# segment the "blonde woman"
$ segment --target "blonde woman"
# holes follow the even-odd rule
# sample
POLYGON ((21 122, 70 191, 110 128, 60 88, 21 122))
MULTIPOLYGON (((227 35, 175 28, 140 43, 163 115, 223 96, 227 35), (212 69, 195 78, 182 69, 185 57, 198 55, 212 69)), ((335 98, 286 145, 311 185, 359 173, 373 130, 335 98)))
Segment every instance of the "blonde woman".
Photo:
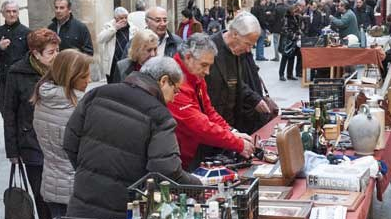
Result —
POLYGON ((53 218, 59 218, 65 215, 68 202, 73 190, 74 175, 75 171, 72 166, 65 151, 63 149, 63 139, 65 128, 69 118, 73 112, 76 105, 83 95, 86 88, 90 80, 90 71, 89 66, 93 58, 73 49, 67 49, 60 52, 55 59, 52 68, 36 85, 31 101, 35 106, 33 125, 44 156, 44 162, 41 187, 40 191, 43 198, 48 204, 53 218))
POLYGON ((128 58, 120 61, 117 63, 115 71, 113 77, 113 83, 118 83, 123 81, 128 75, 134 71, 139 71, 144 63, 149 59, 157 55, 158 37, 154 32, 148 29, 144 29, 146 30, 141 30, 136 33, 132 39, 131 46, 128 52, 128 58))

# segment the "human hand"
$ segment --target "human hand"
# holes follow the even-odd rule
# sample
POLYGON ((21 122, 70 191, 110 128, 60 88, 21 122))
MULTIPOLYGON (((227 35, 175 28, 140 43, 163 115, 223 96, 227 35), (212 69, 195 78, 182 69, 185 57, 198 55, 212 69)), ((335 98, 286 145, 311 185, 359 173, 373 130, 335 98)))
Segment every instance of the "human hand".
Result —
POLYGON ((243 151, 239 154, 242 156, 246 158, 247 159, 249 159, 252 155, 254 152, 254 148, 255 148, 253 144, 249 141, 248 141, 245 139, 243 139, 244 144, 243 151))
POLYGON ((257 112, 264 113, 270 113, 270 109, 269 108, 264 100, 262 100, 256 105, 255 109, 257 112))
POLYGON ((9 39, 5 39, 5 37, 3 36, 0 41, 0 49, 3 50, 7 49, 11 42, 9 39))
POLYGON ((19 158, 17 157, 13 157, 15 158, 9 158, 9 161, 13 164, 18 164, 18 162, 19 158))
POLYGON ((248 141, 253 142, 253 141, 252 137, 245 133, 235 132, 232 133, 237 137, 248 141))
POLYGON ((126 19, 122 19, 118 21, 117 21, 114 26, 115 26, 116 30, 118 30, 124 28, 127 24, 127 20, 126 19))

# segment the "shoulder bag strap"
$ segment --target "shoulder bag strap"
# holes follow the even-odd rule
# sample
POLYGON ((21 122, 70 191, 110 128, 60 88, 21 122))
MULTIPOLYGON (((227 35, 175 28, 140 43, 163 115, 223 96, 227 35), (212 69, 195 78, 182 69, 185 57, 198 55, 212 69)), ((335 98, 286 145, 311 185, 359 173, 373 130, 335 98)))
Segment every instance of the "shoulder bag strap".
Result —
POLYGON ((28 192, 28 189, 26 176, 24 167, 22 162, 20 158, 18 160, 19 172, 20 172, 24 187, 25 187, 25 191, 28 192))
POLYGON ((262 78, 259 76, 259 79, 261 83, 263 89, 265 93, 264 95, 268 97, 269 97, 269 93, 264 83, 262 78))
POLYGON ((13 162, 11 165, 10 177, 9 182, 9 188, 12 188, 12 184, 16 185, 15 182, 14 177, 15 179, 15 165, 13 162))

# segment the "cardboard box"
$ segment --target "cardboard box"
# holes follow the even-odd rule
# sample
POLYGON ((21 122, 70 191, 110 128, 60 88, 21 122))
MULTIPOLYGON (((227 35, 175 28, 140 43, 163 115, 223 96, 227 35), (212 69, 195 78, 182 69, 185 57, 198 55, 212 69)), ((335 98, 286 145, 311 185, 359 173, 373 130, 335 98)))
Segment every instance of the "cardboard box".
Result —
POLYGON ((355 168, 356 167, 334 165, 328 164, 321 164, 316 167, 310 171, 307 177, 307 187, 315 189, 322 189, 343 190, 348 191, 361 192, 365 191, 367 186, 369 182, 370 176, 369 169, 355 168))

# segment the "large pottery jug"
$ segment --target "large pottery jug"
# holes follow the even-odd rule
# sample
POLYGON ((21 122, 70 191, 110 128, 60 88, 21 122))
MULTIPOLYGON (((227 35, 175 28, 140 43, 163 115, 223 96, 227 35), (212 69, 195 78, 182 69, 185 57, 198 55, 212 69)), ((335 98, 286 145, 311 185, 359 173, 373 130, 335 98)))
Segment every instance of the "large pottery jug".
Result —
POLYGON ((379 121, 371 115, 369 106, 365 104, 361 104, 358 114, 351 119, 348 130, 354 148, 357 155, 372 155, 377 144, 381 129, 379 121))

